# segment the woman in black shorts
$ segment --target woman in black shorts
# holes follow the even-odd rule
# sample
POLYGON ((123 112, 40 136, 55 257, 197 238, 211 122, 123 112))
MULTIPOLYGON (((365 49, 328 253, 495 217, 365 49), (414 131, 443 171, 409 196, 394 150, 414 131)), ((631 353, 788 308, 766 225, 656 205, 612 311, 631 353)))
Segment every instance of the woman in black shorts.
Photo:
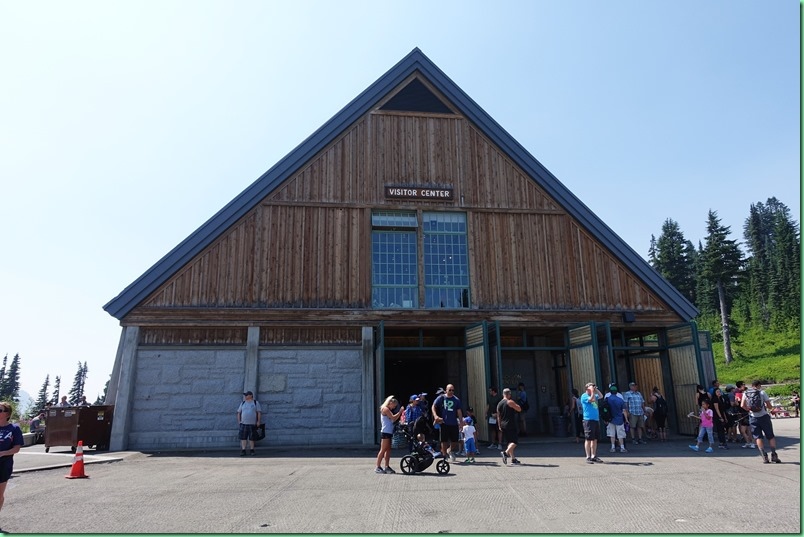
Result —
POLYGON ((1 510, 4 502, 4 495, 7 483, 13 470, 13 455, 19 451, 23 444, 23 438, 22 433, 18 425, 10 423, 12 408, 11 404, 7 402, 0 402, 0 508, 1 510))

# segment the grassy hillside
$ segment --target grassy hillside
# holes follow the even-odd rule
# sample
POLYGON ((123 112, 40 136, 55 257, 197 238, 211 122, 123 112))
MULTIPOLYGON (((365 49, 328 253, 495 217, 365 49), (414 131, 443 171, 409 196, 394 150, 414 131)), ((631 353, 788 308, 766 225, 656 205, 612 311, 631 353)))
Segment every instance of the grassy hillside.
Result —
POLYGON ((801 385, 801 341, 799 329, 783 333, 775 333, 756 329, 747 331, 732 341, 733 362, 726 366, 722 341, 713 343, 716 372, 722 384, 731 383, 742 380, 748 383, 755 379, 761 380, 766 384, 786 384, 785 388, 773 390, 776 395, 786 395, 801 385))

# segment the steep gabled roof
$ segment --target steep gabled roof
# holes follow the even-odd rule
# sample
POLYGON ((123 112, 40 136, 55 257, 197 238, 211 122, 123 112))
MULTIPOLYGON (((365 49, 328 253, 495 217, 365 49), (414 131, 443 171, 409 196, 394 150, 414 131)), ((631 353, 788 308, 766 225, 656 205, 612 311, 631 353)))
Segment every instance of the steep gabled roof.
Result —
POLYGON ((409 76, 417 71, 457 109, 506 154, 595 238, 685 320, 694 318, 699 312, 683 295, 663 278, 642 258, 526 150, 419 50, 416 48, 286 156, 277 163, 194 232, 104 306, 104 310, 120 320, 142 301, 255 206, 303 165, 385 97, 409 76))

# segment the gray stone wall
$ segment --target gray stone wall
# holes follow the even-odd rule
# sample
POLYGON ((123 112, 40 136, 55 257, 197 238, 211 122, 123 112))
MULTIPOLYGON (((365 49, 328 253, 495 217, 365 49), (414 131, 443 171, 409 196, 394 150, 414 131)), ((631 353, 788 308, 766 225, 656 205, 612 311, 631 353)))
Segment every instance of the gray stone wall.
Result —
MULTIPOLYGON (((128 449, 150 451, 165 449, 238 448, 236 410, 242 399, 246 349, 242 348, 140 348, 137 357, 128 449)), ((361 417, 362 394, 361 389, 362 375, 361 352, 359 348, 324 349, 320 348, 263 349, 259 353, 258 386, 251 388, 262 405, 267 436, 259 445, 274 446, 332 444, 360 444, 362 440, 361 417)))
POLYGON ((267 443, 281 445, 362 444, 361 406, 363 402, 362 385, 362 357, 360 348, 314 349, 287 348, 283 349, 261 349, 259 356, 259 380, 261 404, 268 406, 265 418, 267 443))

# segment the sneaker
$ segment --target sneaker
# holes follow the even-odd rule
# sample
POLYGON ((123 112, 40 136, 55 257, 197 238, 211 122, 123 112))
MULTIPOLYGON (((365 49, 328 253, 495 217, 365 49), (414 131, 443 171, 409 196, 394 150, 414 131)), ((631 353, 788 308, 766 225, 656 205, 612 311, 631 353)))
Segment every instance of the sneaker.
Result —
POLYGON ((245 450, 241 450, 240 456, 244 456, 246 455, 246 451, 245 450))
POLYGON ((384 473, 387 474, 395 474, 395 471, 389 466, 385 468, 384 473))
POLYGON ((500 451, 502 458, 504 464, 507 465, 508 463, 508 459, 509 457, 505 451, 500 451))
POLYGON ((615 446, 611 446, 610 451, 611 453, 615 453, 616 451, 616 450, 615 446))
POLYGON ((762 451, 760 451, 760 453, 763 459, 763 462, 766 464, 770 463, 770 461, 766 452, 762 451))
POLYGON ((777 453, 775 451, 771 453, 771 461, 774 463, 781 463, 781 461, 778 457, 777 453))
POLYGON ((601 463, 604 461, 598 457, 596 456, 591 459, 591 460, 596 463, 601 463))
POLYGON ((378 474, 384 474, 385 472, 381 467, 377 467, 375 470, 375 473, 378 474))
POLYGON ((750 445, 749 443, 749 448, 753 449, 757 449, 757 445, 755 443, 751 443, 750 445))
POLYGON ((457 460, 455 453, 451 452, 450 451, 449 456, 451 461, 454 462, 457 460))
POLYGON ((628 451, 625 447, 621 447, 619 451, 622 453, 627 453, 628 451))
POLYGON ((747 443, 745 443, 740 447, 745 448, 750 448, 751 446, 751 444, 747 443))
POLYGON ((514 458, 511 461, 512 464, 521 464, 521 463, 518 459, 514 458))
POLYGON ((464 461, 464 463, 471 463, 472 461, 472 459, 470 458, 466 458, 464 461))
POLYGON ((488 449, 496 449, 497 447, 497 445, 493 443, 487 446, 488 449))
POLYGON ((594 462, 592 458, 591 457, 587 457, 586 459, 586 463, 589 464, 593 464, 594 462))
POLYGON ((475 463, 476 461, 474 457, 472 457, 470 461, 471 463, 475 463))
POLYGON ((700 451, 699 450, 699 447, 696 445, 689 445, 688 447, 692 450, 696 452, 700 451))
POLYGON ((705 453, 713 453, 714 451, 712 447, 711 446, 709 447, 705 450, 705 453))

